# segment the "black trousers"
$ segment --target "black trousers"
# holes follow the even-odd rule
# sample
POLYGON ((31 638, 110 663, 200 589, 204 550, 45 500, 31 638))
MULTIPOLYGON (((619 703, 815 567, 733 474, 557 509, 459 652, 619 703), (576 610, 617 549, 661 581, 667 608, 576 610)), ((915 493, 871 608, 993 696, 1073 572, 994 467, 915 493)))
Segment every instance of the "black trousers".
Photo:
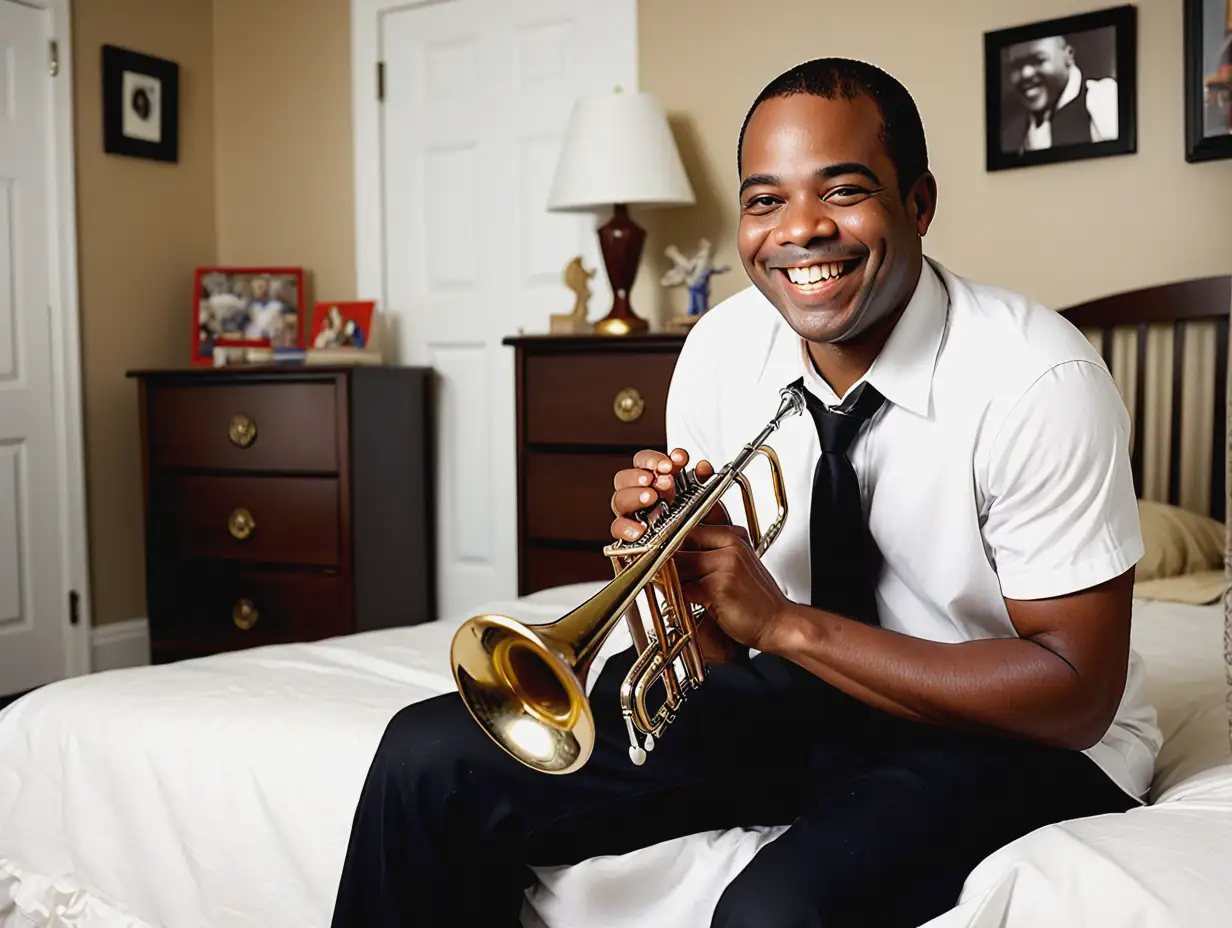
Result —
POLYGON ((913 928, 954 906, 968 872, 987 854, 1040 826, 1071 818, 1124 811, 1136 804, 1081 753, 1003 738, 963 734, 902 720, 853 699, 789 662, 769 655, 715 669, 688 701, 641 768, 632 765, 618 702, 619 684, 634 656, 626 651, 608 661, 591 695, 599 736, 591 760, 575 774, 555 776, 532 771, 506 755, 478 728, 455 693, 411 705, 393 717, 376 753, 356 811, 333 919, 334 928, 392 928, 404 926, 517 926, 523 891, 533 881, 530 865, 557 865, 626 852, 678 836, 725 827, 791 823, 788 831, 764 847, 725 889, 714 912, 698 912, 693 926, 913 928))

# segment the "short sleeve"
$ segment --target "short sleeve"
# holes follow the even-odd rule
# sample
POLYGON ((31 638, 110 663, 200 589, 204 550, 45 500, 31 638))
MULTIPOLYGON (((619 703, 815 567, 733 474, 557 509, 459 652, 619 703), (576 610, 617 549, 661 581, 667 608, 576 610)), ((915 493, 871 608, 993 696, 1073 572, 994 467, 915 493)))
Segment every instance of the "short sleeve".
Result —
POLYGON ((998 430, 989 454, 986 483, 987 514, 983 527, 985 542, 1006 598, 1039 599, 1063 595, 1091 587, 1123 573, 1142 557, 1143 547, 1129 457, 1130 427, 1127 410, 1107 370, 1090 361, 1072 361, 1055 366, 1033 384, 1013 407, 998 430))

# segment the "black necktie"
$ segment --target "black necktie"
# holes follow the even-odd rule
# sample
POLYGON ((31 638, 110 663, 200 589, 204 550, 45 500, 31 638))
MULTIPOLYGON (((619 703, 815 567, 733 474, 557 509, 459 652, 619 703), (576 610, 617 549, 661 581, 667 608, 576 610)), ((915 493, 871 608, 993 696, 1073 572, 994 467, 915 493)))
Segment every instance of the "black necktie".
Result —
POLYGON ((847 452, 862 428, 884 403, 884 397, 866 381, 858 386, 839 407, 831 409, 806 389, 806 401, 818 431, 822 453, 815 469, 812 493, 810 527, 811 605, 871 624, 878 624, 875 591, 878 552, 865 522, 858 479, 847 452))

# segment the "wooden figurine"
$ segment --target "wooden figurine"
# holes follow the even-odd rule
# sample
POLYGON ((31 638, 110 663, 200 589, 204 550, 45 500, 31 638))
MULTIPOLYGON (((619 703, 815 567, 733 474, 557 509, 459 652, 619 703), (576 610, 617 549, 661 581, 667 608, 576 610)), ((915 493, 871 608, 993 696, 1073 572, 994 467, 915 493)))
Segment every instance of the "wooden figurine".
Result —
POLYGON ((587 334, 590 330, 587 320, 588 305, 590 294, 589 282, 596 272, 585 268, 580 255, 573 258, 563 270, 562 278, 565 286, 576 295, 572 312, 564 314, 551 314, 550 319, 550 334, 587 334))

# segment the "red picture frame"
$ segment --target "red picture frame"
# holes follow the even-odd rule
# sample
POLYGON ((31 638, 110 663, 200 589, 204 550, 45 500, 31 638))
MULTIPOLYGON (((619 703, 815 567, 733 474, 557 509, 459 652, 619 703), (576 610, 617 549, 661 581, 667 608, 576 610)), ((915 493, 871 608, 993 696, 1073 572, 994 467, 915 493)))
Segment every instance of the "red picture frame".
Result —
POLYGON ((211 266, 197 268, 194 275, 193 317, 191 359, 194 366, 213 366, 214 348, 273 347, 304 348, 305 302, 304 273, 302 267, 211 266))
POLYGON ((309 350, 343 347, 361 349, 370 347, 372 342, 372 323, 376 305, 375 301, 325 301, 317 303, 313 314, 311 332, 305 344, 309 350), (344 330, 345 323, 354 323, 353 331, 344 330), (328 322, 331 329, 339 329, 332 334, 325 331, 328 322), (336 310, 337 319, 331 319, 331 310, 336 310))

